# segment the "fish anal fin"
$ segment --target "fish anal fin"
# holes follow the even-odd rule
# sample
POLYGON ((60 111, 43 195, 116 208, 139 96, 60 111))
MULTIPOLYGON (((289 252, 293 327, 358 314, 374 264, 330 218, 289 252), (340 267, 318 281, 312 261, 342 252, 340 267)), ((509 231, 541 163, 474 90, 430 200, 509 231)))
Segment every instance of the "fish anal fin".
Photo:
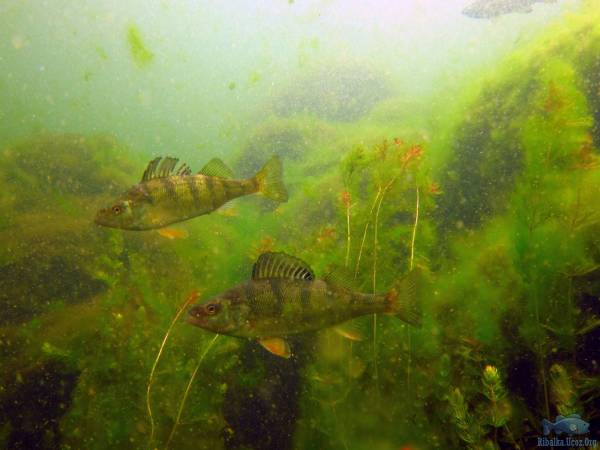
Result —
POLYGON ((234 177, 233 171, 219 158, 212 158, 198 173, 206 176, 217 177, 223 178, 230 179, 234 177))
POLYGON ((349 290, 354 291, 361 291, 359 283, 355 279, 354 274, 347 268, 342 266, 332 265, 329 266, 327 274, 322 278, 328 283, 337 286, 343 287, 349 290))
POLYGON ((189 233, 185 229, 171 228, 164 228, 156 230, 159 235, 166 238, 171 240, 178 239, 184 239, 189 237, 189 233))
POLYGON ((288 343, 285 339, 278 337, 274 337, 272 338, 264 338, 258 340, 259 344, 265 349, 274 355, 288 359, 291 357, 291 351, 290 347, 288 343))
POLYGON ((350 340, 355 341, 363 341, 366 337, 366 333, 364 328, 363 323, 357 320, 352 320, 336 326, 334 327, 334 331, 341 336, 350 340))
POLYGON ((307 281, 314 280, 315 276, 311 268, 303 261, 293 256, 283 253, 266 252, 260 255, 253 267, 252 275, 252 279, 278 278, 306 280, 307 281))

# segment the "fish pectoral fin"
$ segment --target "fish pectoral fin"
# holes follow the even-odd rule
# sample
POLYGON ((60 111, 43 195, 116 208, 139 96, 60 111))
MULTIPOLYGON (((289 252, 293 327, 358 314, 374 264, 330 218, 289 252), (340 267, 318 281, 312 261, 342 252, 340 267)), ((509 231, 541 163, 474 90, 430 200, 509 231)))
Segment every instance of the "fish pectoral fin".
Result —
POLYGON ((258 342, 261 346, 274 355, 282 357, 288 359, 291 357, 291 351, 290 347, 288 343, 285 339, 277 337, 267 338, 259 339, 258 342))
POLYGON ((231 179, 234 177, 233 171, 219 158, 212 158, 198 173, 206 176, 217 177, 231 179))
POLYGON ((357 341, 363 341, 366 337, 366 333, 362 322, 354 320, 335 326, 334 331, 341 336, 350 340, 357 341))
POLYGON ((307 264, 298 258, 282 253, 267 252, 260 255, 253 267, 252 275, 252 279, 278 278, 295 279, 307 281, 314 280, 315 277, 313 272, 307 264))

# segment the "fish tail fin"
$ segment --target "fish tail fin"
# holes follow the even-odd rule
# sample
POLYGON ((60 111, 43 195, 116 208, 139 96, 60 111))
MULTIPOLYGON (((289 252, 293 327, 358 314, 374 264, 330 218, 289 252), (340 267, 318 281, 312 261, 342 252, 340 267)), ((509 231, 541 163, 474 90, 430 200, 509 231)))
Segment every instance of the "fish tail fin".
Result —
POLYGON ((282 179, 283 170, 281 161, 278 156, 273 156, 259 171, 254 178, 258 186, 257 191, 266 197, 279 202, 286 202, 288 198, 287 190, 282 179))
POLYGON ((384 296, 387 304, 386 314, 395 315, 402 320, 414 326, 420 327, 422 314, 418 297, 418 271, 414 270, 396 282, 390 291, 384 296))
POLYGON ((542 422, 543 430, 543 434, 545 435, 549 435, 553 428, 553 423, 547 420, 548 419, 543 419, 542 422))

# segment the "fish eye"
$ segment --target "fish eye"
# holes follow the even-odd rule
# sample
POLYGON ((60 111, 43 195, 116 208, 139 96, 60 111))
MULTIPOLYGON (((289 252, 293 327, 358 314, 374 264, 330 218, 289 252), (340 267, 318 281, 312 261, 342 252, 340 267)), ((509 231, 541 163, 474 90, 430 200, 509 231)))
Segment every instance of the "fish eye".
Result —
POLYGON ((217 311, 217 306, 213 303, 209 303, 211 304, 206 305, 205 309, 208 314, 210 315, 214 315, 217 311))
POLYGON ((112 212, 116 214, 119 214, 123 211, 122 210, 121 206, 117 205, 114 205, 112 208, 112 212))

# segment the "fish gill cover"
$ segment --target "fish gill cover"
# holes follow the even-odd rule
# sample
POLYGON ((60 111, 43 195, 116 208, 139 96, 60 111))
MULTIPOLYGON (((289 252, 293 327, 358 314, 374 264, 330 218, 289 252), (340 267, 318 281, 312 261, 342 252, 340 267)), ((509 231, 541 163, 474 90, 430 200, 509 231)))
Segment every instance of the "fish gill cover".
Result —
MULTIPOLYGON (((127 232, 96 227, 92 222, 96 209, 138 183, 151 156, 106 135, 43 133, 3 143, 0 155, 0 232, 0 443, 7 448, 127 448, 286 449, 290 448, 473 449, 533 448, 542 434, 541 420, 578 414, 599 431, 600 392, 597 349, 600 345, 600 164, 597 67, 600 50, 600 11, 592 1, 586 10, 566 17, 482 75, 472 74, 457 100, 416 107, 407 99, 387 94, 346 116, 321 114, 325 109, 276 110, 252 124, 229 158, 237 175, 251 175, 274 153, 281 155, 289 202, 266 208, 259 198, 240 200, 229 209, 185 222, 169 232, 127 232), (190 326, 182 320, 191 306, 250 278, 253 264, 266 252, 283 252, 305 261, 319 275, 332 265, 343 265, 358 290, 382 293, 411 268, 421 271, 425 280, 419 297, 424 311, 421 329, 410 328, 393 317, 377 315, 357 325, 367 338, 357 343, 327 331, 289 338, 290 360, 270 354, 253 341, 217 336, 190 326)), ((150 129, 144 129, 159 152, 180 157, 172 146, 166 150, 150 129)), ((202 164, 217 155, 205 151, 189 164, 202 164)))

